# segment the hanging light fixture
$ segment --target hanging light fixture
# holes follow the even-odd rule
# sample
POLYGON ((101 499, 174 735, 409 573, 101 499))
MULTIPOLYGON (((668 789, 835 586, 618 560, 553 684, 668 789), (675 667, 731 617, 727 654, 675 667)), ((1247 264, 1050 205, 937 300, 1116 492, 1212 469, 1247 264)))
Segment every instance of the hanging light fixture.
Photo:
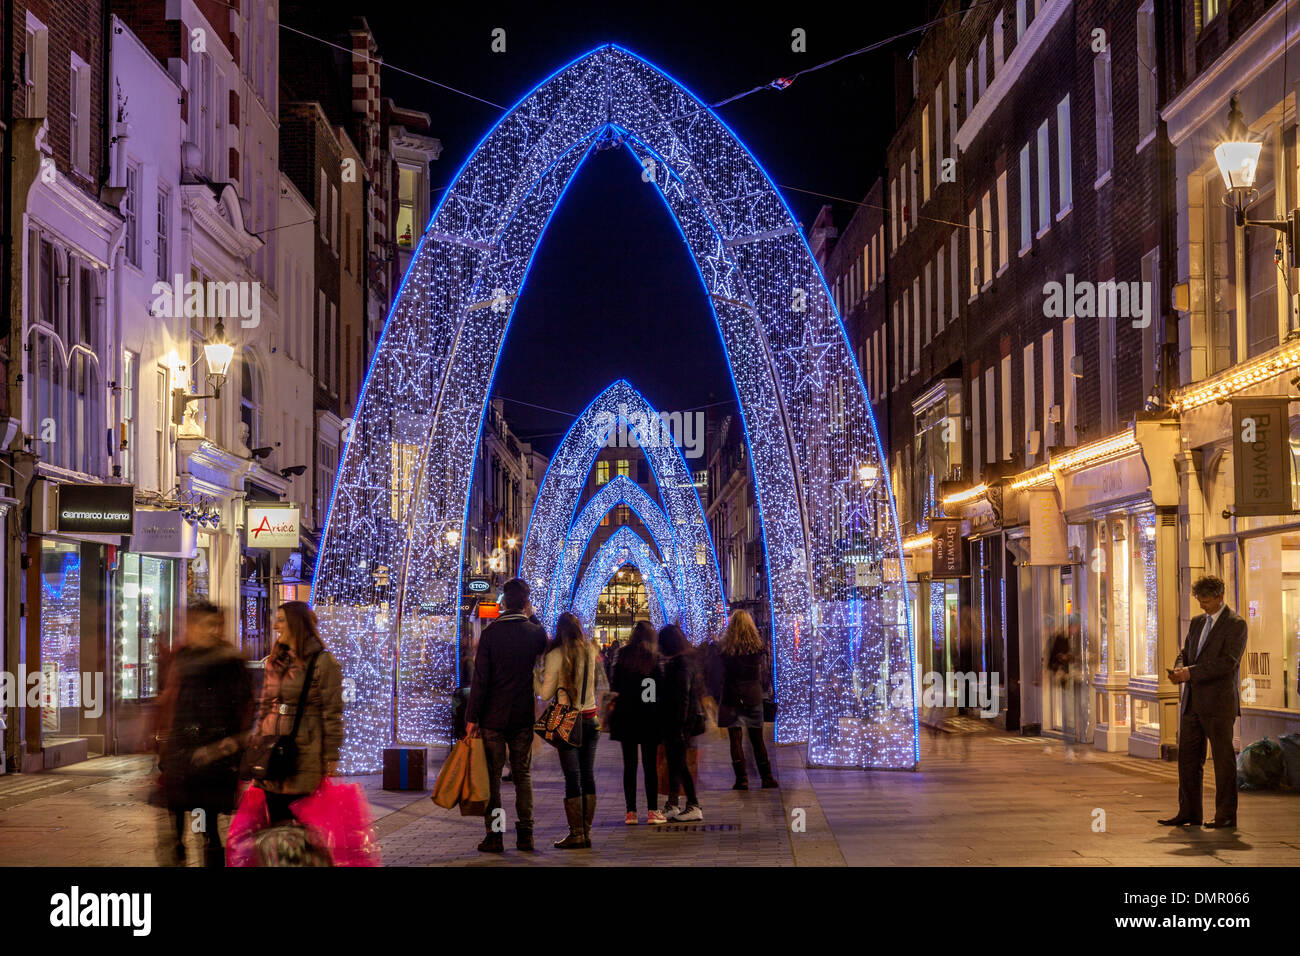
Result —
POLYGON ((213 386, 213 398, 220 398, 220 387, 225 383, 226 376, 234 356, 234 345, 226 339, 223 321, 218 317, 213 338, 203 346, 208 369, 208 380, 213 386))

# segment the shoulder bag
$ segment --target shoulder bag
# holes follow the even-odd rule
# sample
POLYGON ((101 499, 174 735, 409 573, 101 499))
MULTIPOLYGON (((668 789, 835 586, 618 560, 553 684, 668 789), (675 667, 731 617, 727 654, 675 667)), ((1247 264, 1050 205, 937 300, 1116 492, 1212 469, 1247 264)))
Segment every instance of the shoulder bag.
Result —
POLYGON ((296 738, 301 722, 319 651, 309 659, 304 677, 291 732, 287 734, 262 736, 248 749, 246 761, 246 775, 257 781, 281 781, 289 779, 296 771, 299 753, 296 738))
MULTIPOLYGON (((549 704, 535 723, 534 730, 546 742, 558 748, 579 746, 582 742, 582 728, 581 709, 572 705, 572 700, 568 691, 561 687, 557 689, 556 698, 549 704), (561 704, 558 699, 561 690, 570 698, 570 704, 561 704)), ((584 662, 581 694, 585 695, 590 658, 588 653, 584 662)))

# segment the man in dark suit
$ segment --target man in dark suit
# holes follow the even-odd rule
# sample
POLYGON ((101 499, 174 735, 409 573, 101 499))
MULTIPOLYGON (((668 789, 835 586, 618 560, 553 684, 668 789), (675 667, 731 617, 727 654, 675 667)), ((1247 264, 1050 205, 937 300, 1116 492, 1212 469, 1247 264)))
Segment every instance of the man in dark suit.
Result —
POLYGON ((508 756, 516 795, 517 849, 533 851, 533 797, 530 768, 536 710, 533 683, 534 668, 547 643, 546 631, 531 614, 528 584, 517 577, 502 585, 502 614, 480 635, 466 713, 466 732, 471 737, 481 731, 488 768, 490 795, 485 814, 487 834, 477 850, 499 853, 504 851, 502 831, 495 826, 501 802, 501 773, 508 756))
POLYGON ((1206 740, 1210 745, 1215 771, 1216 797, 1215 818, 1206 828, 1236 828, 1237 805, 1236 764, 1232 743, 1234 722, 1240 713, 1238 667, 1246 645, 1246 622, 1224 604, 1225 585, 1219 577, 1207 576, 1195 581, 1192 591, 1204 613, 1193 619, 1170 678, 1176 683, 1184 683, 1178 741, 1179 787, 1179 810, 1175 817, 1157 821, 1167 826, 1200 825, 1202 820, 1202 787, 1206 740))

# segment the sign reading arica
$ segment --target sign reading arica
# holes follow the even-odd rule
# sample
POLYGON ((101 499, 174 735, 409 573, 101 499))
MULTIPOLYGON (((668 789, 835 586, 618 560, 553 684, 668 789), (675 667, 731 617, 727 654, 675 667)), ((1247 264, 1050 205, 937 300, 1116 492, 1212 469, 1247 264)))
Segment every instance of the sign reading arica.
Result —
POLYGON ((295 548, 299 546, 299 512, 297 506, 263 506, 249 505, 246 510, 247 546, 257 548, 295 548))
POLYGON ((1237 516, 1252 516, 1290 514, 1293 510, 1291 479, 1291 451, 1289 443, 1289 399, 1285 397, 1231 398, 1232 409, 1235 494, 1234 511, 1237 516))
POLYGON ((103 484, 60 484, 58 491, 57 530, 62 533, 120 535, 132 535, 134 528, 134 486, 103 484))

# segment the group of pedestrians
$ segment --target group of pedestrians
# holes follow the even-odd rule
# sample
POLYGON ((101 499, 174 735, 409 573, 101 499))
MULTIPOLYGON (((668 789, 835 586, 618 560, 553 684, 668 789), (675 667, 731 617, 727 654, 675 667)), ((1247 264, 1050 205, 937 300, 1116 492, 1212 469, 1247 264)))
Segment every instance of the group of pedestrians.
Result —
POLYGON ((225 866, 225 852, 219 832, 219 814, 235 811, 242 778, 250 778, 263 791, 271 824, 293 821, 292 804, 316 791, 325 775, 335 775, 343 736, 341 668, 320 640, 315 614, 305 602, 286 602, 276 612, 274 649, 262 663, 265 676, 256 698, 248 665, 236 647, 225 638, 225 612, 208 601, 198 601, 187 610, 186 640, 165 664, 157 733, 160 799, 173 819, 159 856, 165 865, 184 865, 186 833, 197 832, 203 836, 206 866, 225 866), (278 742, 281 757, 273 761, 262 760, 278 742))
POLYGON ((657 631, 647 622, 638 622, 627 644, 607 661, 572 613, 561 613, 551 640, 533 612, 528 583, 515 578, 502 586, 502 615, 483 631, 477 646, 466 713, 466 734, 481 736, 486 757, 490 792, 485 817, 487 832, 477 849, 495 854, 505 851, 501 809, 501 772, 508 763, 515 792, 517 849, 535 850, 531 757, 537 697, 578 709, 580 725, 574 744, 557 747, 565 786, 564 805, 568 834, 553 844, 557 849, 588 849, 598 800, 593 761, 603 725, 622 747, 625 824, 637 825, 637 768, 642 770, 649 825, 704 820, 693 769, 694 740, 704 733, 715 705, 718 725, 728 729, 736 790, 749 789, 742 741, 748 736, 763 788, 777 788, 763 736, 766 649, 749 614, 735 611, 721 640, 693 650, 679 626, 671 623, 657 631), (657 810, 661 782, 658 766, 659 746, 664 749, 668 802, 657 810))

